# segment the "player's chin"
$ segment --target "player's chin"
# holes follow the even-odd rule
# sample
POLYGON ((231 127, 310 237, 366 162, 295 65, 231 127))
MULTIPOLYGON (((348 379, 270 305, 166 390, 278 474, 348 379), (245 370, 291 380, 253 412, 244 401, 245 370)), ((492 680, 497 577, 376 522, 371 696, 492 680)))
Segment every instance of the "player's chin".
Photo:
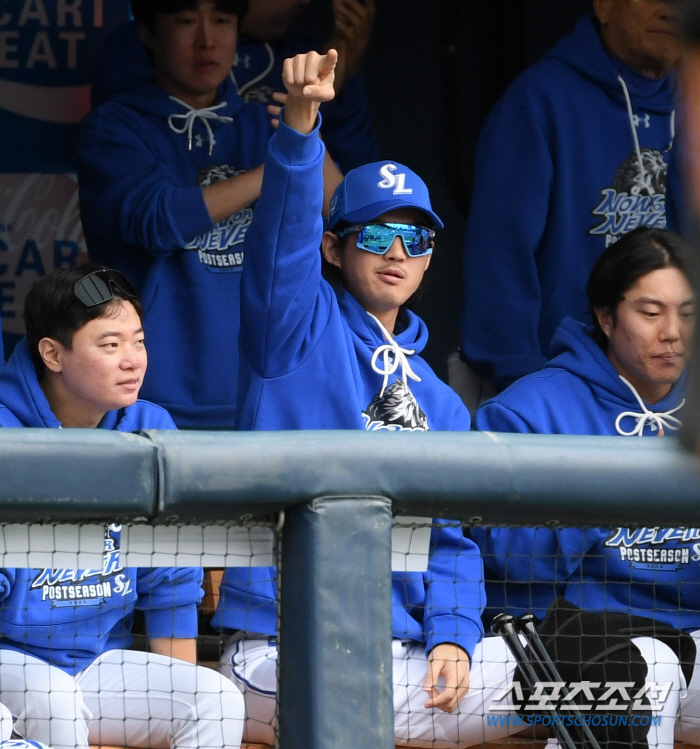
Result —
POLYGON ((138 398, 139 391, 137 390, 133 392, 118 394, 112 399, 112 406, 109 410, 116 410, 134 405, 138 398))

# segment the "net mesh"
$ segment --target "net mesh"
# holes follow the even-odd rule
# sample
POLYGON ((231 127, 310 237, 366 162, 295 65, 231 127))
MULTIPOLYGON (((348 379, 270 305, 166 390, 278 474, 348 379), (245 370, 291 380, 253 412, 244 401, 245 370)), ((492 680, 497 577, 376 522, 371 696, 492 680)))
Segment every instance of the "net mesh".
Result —
MULTIPOLYGON (((638 528, 486 527, 471 523, 395 517, 392 536, 393 682, 396 744, 416 747, 519 746, 606 746, 670 747, 676 742, 700 743, 700 680, 695 671, 697 634, 700 630, 700 530, 683 528, 638 528)), ((72 523, 3 524, 0 528, 0 619, 0 739, 34 740, 53 747, 237 747, 240 742, 279 746, 279 648, 299 646, 286 640, 278 602, 284 579, 281 516, 270 519, 183 525, 72 523)))

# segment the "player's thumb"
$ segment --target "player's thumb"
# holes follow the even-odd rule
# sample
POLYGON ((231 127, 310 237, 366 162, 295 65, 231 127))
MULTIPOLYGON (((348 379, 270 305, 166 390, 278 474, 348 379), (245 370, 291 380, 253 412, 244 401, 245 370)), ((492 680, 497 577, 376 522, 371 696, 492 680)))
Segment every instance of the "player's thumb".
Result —
POLYGON ((429 661, 426 675, 423 682, 422 689, 431 695, 436 688, 439 675, 439 669, 434 661, 429 661))

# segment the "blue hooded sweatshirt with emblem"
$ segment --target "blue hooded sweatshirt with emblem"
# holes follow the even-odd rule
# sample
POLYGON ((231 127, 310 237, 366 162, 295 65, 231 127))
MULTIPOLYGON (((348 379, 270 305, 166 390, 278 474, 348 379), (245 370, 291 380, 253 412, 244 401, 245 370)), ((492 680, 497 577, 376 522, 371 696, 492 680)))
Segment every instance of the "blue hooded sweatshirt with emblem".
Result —
POLYGON ((464 297, 461 321, 461 356, 482 376, 495 383, 497 391, 545 365, 554 331, 566 316, 589 322, 585 286, 594 262, 607 246, 624 234, 641 225, 678 230, 680 218, 673 214, 683 205, 678 169, 668 163, 675 132, 675 112, 678 78, 674 71, 656 81, 633 71, 604 49, 594 16, 585 15, 573 31, 511 85, 488 118, 477 147, 474 191, 464 246, 464 297))
MULTIPOLYGON (((517 615, 529 610, 541 617, 555 596, 562 596, 588 611, 606 609, 649 616, 681 629, 700 629, 700 612, 697 603, 700 592, 700 528, 618 529, 475 528, 469 533, 482 549, 486 571, 487 607, 484 614, 486 620, 503 611, 517 615)), ((631 386, 623 381, 602 349, 589 336, 591 328, 568 317, 558 329, 552 344, 553 357, 544 369, 523 378, 477 410, 474 424, 482 431, 549 434, 607 435, 658 437, 660 427, 667 436, 680 428, 685 386, 685 372, 664 399, 652 405, 646 404, 631 386)))
MULTIPOLYGON (((354 168, 379 159, 379 147, 372 125, 368 99, 365 92, 362 73, 345 79, 340 93, 332 100, 321 105, 324 141, 332 157, 344 173, 354 168)), ((294 32, 288 32, 283 36, 265 43, 242 34, 238 37, 235 58, 231 74, 238 91, 246 102, 272 103, 272 92, 286 92, 282 79, 282 66, 284 59, 313 50, 321 52, 324 46, 318 39, 294 32)), ((136 22, 131 21, 116 28, 108 37, 93 63, 92 102, 94 107, 109 100, 119 91, 132 85, 131 79, 135 76, 147 77, 150 73, 150 62, 139 37, 136 22)))
POLYGON ((214 106, 199 111, 170 96, 151 76, 128 76, 128 86, 117 91, 109 101, 91 112, 83 122, 79 154, 79 170, 81 216, 90 258, 125 273, 140 291, 145 312, 144 326, 149 348, 149 365, 141 395, 167 409, 179 426, 232 427, 235 422, 238 360, 239 292, 243 255, 243 239, 254 210, 250 206, 214 225, 203 200, 202 187, 261 165, 272 127, 264 105, 243 103, 229 77, 221 85, 214 106))
MULTIPOLYGON (((304 429, 349 429, 402 431, 469 430, 470 416, 458 397, 419 356, 427 341, 427 327, 410 311, 393 339, 350 293, 335 290, 321 275, 320 245, 323 228, 321 219, 323 144, 316 131, 305 137, 281 123, 269 146, 263 188, 246 240, 247 262, 243 272, 239 428, 261 430, 304 429)), ((430 562, 426 573, 395 573, 393 589, 393 624, 395 637, 426 642, 429 648, 442 642, 456 642, 471 654, 483 633, 479 617, 483 604, 482 564, 476 546, 463 536, 461 527, 443 526, 432 530, 430 562)), ((276 576, 273 569, 230 568, 225 572, 214 627, 272 634, 276 631, 276 576)))
MULTIPOLYGON (((149 638, 191 638, 197 636, 197 606, 202 596, 202 568, 124 568, 120 561, 120 525, 105 525, 102 569, 56 569, 0 568, 0 647, 28 653, 73 674, 83 670, 105 651, 130 647, 132 643, 131 628, 135 609, 143 610, 149 638)), ((0 427, 60 428, 60 424, 53 413, 40 387, 25 338, 17 346, 4 371, 0 372, 0 427)), ((142 429, 174 429, 175 425, 165 410, 154 404, 139 400, 131 406, 107 413, 98 428, 129 432, 142 429)))

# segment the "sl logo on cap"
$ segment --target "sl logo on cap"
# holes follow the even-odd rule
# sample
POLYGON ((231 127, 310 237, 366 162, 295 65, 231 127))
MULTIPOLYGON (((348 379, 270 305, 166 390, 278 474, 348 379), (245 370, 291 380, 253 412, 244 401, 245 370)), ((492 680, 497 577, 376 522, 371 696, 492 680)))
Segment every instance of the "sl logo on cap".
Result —
POLYGON ((405 187, 406 173, 393 174, 398 168, 393 164, 386 164, 379 170, 384 179, 377 183, 379 188, 389 189, 394 187, 393 194, 412 194, 412 189, 405 187))

